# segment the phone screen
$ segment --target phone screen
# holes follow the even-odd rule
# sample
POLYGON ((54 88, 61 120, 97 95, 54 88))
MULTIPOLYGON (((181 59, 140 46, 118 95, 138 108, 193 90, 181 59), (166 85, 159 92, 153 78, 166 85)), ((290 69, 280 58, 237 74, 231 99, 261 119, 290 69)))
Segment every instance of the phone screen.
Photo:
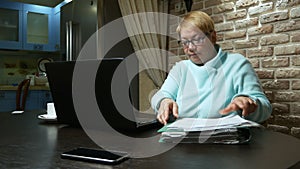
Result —
POLYGON ((108 151, 100 149, 80 148, 78 148, 73 150, 65 152, 61 154, 61 157, 67 159, 71 159, 84 161, 101 163, 110 164, 114 164, 119 163, 129 157, 127 153, 124 152, 108 151))

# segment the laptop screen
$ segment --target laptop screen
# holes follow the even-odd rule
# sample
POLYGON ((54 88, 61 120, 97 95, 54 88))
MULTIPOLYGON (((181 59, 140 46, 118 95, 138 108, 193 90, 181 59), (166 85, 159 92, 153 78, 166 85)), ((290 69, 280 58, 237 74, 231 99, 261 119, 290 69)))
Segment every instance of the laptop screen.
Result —
POLYGON ((129 83, 126 66, 120 66, 124 59, 122 58, 107 58, 102 60, 100 65, 100 60, 95 60, 77 61, 68 61, 52 62, 45 64, 50 88, 57 115, 58 122, 68 124, 74 126, 80 126, 80 124, 75 111, 72 96, 72 84, 73 72, 75 64, 83 64, 92 65, 99 64, 99 67, 97 73, 95 81, 95 93, 98 105, 101 112, 110 125, 115 128, 127 128, 136 127, 135 122, 128 120, 123 116, 134 116, 133 106, 138 108, 138 75, 129 83), (121 73, 118 78, 113 79, 116 69, 121 73), (128 101, 127 95, 129 95, 131 101, 128 101), (129 90, 126 86, 130 85, 129 90))

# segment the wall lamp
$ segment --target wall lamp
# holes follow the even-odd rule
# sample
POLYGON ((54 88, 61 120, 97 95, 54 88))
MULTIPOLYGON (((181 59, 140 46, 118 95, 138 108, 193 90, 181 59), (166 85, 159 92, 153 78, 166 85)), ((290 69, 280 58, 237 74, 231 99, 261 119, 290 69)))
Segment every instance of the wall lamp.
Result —
POLYGON ((190 12, 192 7, 193 1, 194 0, 184 0, 185 2, 186 8, 188 12, 190 12))

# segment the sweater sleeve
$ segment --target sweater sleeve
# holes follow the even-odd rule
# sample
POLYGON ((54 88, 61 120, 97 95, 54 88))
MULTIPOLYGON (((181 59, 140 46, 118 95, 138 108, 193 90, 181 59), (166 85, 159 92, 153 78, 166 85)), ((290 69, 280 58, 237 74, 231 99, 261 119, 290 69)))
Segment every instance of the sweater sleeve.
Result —
POLYGON ((180 68, 182 64, 178 63, 176 63, 170 71, 167 77, 159 91, 152 97, 151 102, 151 107, 156 111, 154 112, 158 112, 159 106, 160 106, 160 102, 165 98, 169 98, 174 100, 175 102, 176 100, 176 99, 179 87, 179 83, 181 78, 181 72, 180 68))
POLYGON ((239 69, 232 72, 237 72, 233 79, 235 84, 234 86, 236 93, 236 94, 232 99, 239 96, 247 96, 249 97, 256 102, 258 106, 255 112, 252 113, 246 117, 247 119, 258 122, 262 122, 266 120, 271 115, 272 109, 271 105, 269 101, 263 92, 260 82, 251 64, 247 59, 243 58, 242 60, 241 58, 241 63, 239 67, 236 68, 239 69))

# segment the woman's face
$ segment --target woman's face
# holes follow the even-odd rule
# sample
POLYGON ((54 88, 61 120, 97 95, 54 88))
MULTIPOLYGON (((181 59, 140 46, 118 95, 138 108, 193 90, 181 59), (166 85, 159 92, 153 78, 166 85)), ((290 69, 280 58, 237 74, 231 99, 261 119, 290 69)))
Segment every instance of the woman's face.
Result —
POLYGON ((215 31, 209 32, 203 32, 199 29, 196 27, 192 26, 188 26, 186 27, 182 27, 181 31, 180 32, 180 37, 181 37, 180 41, 183 48, 184 52, 193 63, 198 64, 204 64, 208 61, 215 57, 217 55, 217 51, 215 50, 214 45, 216 42, 216 35, 215 31))

